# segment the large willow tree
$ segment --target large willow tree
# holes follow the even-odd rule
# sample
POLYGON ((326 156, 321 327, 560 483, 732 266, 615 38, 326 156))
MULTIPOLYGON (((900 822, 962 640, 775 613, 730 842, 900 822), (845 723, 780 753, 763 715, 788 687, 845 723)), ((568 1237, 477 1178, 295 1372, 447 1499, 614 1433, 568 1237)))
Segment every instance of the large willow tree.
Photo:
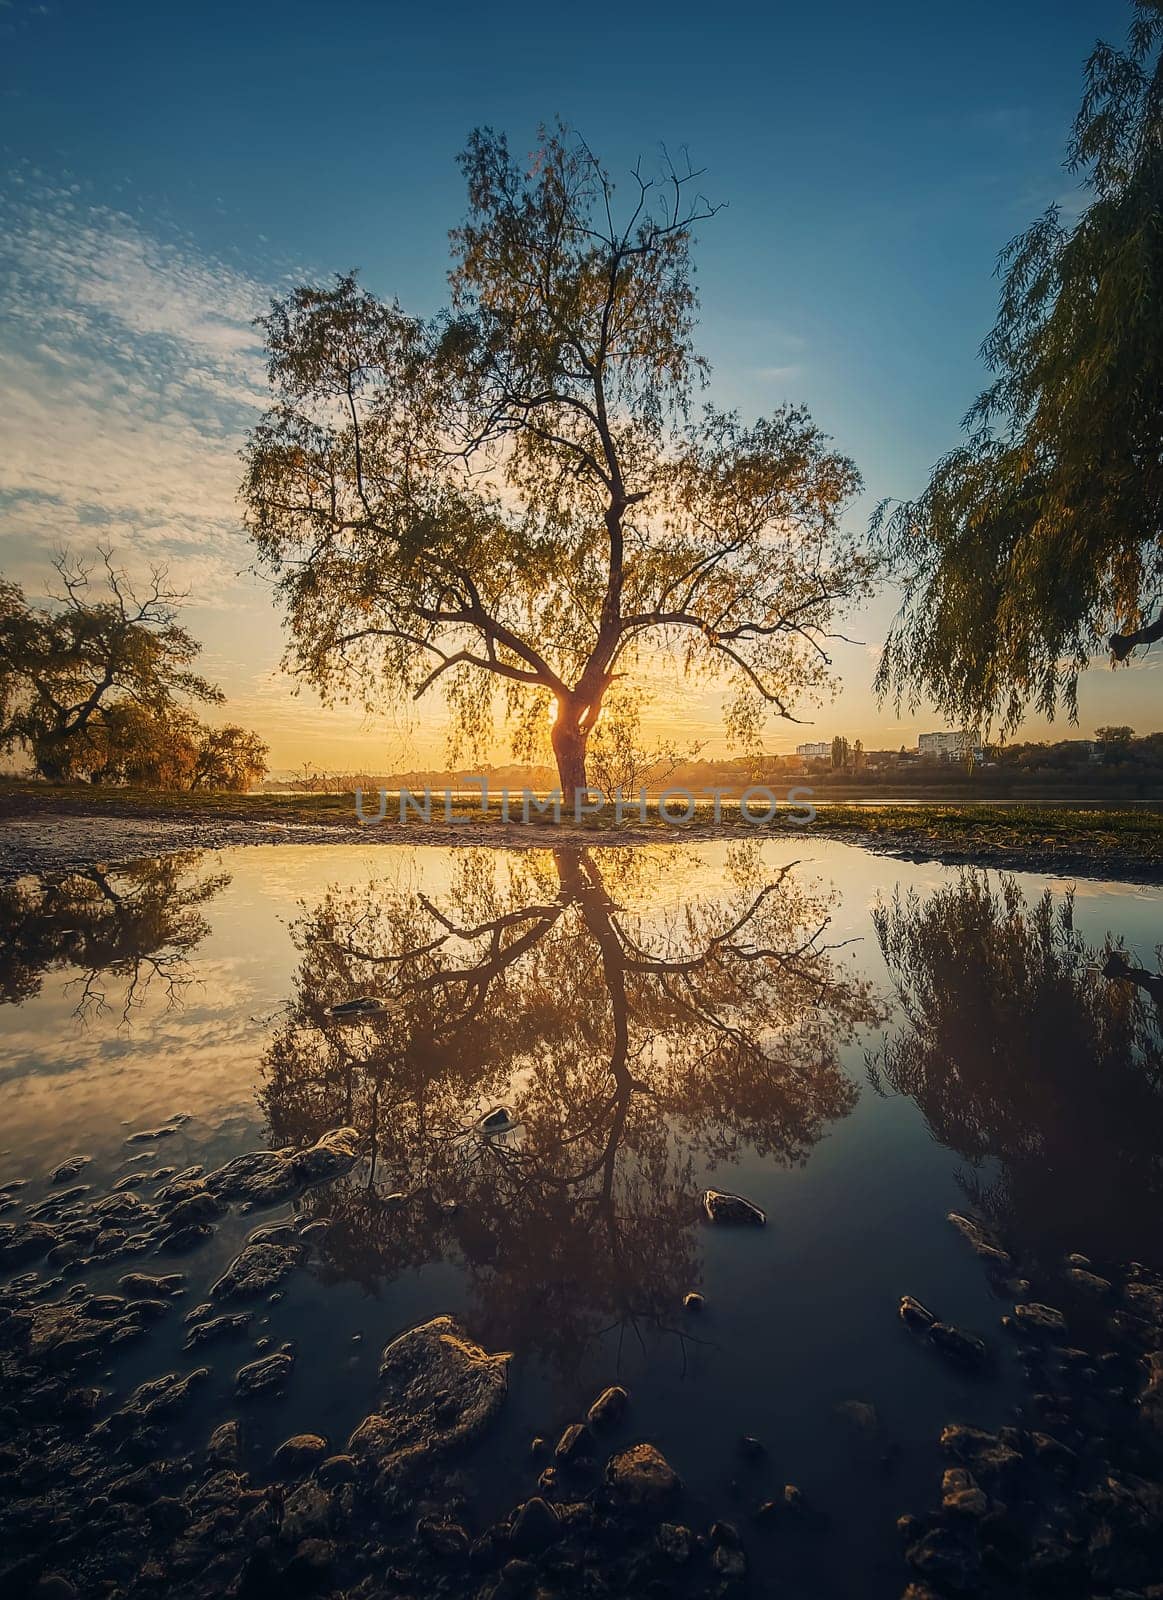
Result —
POLYGON ((1098 45, 1088 62, 1086 90, 1068 149, 1068 170, 1083 173, 1091 202, 1071 226, 1054 207, 1003 252, 1000 316, 982 351, 996 376, 966 419, 969 440, 939 463, 919 500, 881 513, 879 527, 904 583, 904 600, 882 657, 877 687, 900 700, 927 695, 961 725, 1014 727, 1030 704, 1051 717, 1061 704, 1075 716, 1078 674, 1095 655, 1108 651, 1116 662, 1163 636, 1163 59, 1163 0, 1138 0, 1128 49, 1098 45))
POLYGON ((619 220, 612 181, 586 146, 561 127, 547 134, 525 169, 513 161, 503 136, 478 130, 460 160, 468 185, 468 220, 452 234, 451 307, 428 321, 364 292, 351 275, 277 300, 265 322, 275 403, 251 437, 243 498, 262 560, 275 572, 290 628, 289 664, 320 691, 380 709, 442 686, 456 735, 479 750, 491 728, 495 691, 503 689, 519 756, 548 725, 565 792, 584 785, 587 741, 612 680, 637 669, 653 648, 672 653, 691 678, 725 675, 735 686, 727 714, 733 733, 755 737, 765 710, 789 717, 795 697, 824 684, 835 609, 866 586, 868 561, 837 526, 839 513, 860 482, 851 463, 830 450, 804 410, 787 406, 747 427, 734 415, 691 407, 707 368, 693 347, 692 228, 714 212, 694 190, 695 173, 670 169, 658 183, 634 172, 630 208, 619 220))

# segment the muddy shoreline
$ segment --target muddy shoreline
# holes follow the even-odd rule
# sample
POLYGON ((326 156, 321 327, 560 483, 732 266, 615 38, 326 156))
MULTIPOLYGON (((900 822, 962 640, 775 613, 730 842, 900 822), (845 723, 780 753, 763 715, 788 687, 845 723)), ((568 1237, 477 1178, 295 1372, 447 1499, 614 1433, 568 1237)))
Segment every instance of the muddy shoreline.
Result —
POLYGON ((1163 882, 1163 859, 1153 838, 1150 851, 1105 838, 1080 846, 1078 839, 1046 837, 1038 844, 1002 843, 980 836, 972 817, 940 838, 932 838, 926 813, 920 810, 914 827, 861 827, 830 822, 826 813, 805 828, 783 823, 747 828, 736 822, 696 822, 685 826, 503 823, 486 818, 455 817, 451 822, 363 825, 341 819, 315 822, 285 822, 246 814, 243 802, 235 814, 138 815, 88 814, 69 808, 56 812, 44 807, 20 814, 8 803, 0 807, 0 882, 103 865, 111 866, 179 852, 227 849, 254 845, 479 847, 510 850, 543 849, 566 845, 591 848, 704 842, 713 839, 794 838, 809 848, 813 838, 839 839, 892 858, 1065 877, 1156 884, 1163 882))

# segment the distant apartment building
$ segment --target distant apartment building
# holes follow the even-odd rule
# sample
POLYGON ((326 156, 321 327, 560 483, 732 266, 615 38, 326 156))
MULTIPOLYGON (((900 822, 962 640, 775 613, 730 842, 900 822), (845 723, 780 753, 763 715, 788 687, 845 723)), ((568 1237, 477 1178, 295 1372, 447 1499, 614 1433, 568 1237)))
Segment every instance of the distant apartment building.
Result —
POLYGON ((925 733, 918 735, 917 752, 919 756, 940 759, 963 758, 975 752, 974 736, 962 730, 925 733))
POLYGON ((812 759, 831 759, 832 746, 830 741, 820 741, 801 744, 796 747, 796 755, 803 758, 812 759))

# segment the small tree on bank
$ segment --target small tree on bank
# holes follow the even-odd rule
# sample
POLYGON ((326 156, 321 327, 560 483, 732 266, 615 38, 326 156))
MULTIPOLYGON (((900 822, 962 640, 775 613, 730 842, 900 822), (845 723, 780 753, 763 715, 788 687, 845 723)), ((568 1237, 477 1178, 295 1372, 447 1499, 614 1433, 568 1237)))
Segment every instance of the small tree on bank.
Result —
POLYGON ((266 746, 257 736, 234 725, 217 730, 204 727, 182 702, 221 703, 222 691, 189 668, 201 647, 176 621, 178 596, 168 589, 165 572, 155 570, 144 598, 138 595, 107 552, 103 552, 104 583, 94 586, 92 569, 63 555, 54 563, 63 588, 52 608, 30 606, 18 586, 0 577, 0 750, 28 749, 38 774, 53 783, 82 779, 174 789, 200 787, 243 788, 266 771, 266 746))
POLYGON ((585 784, 587 745, 609 687, 655 648, 674 653, 690 676, 726 675, 733 683, 729 731, 754 740, 765 711, 789 717, 796 696, 825 682, 834 609, 866 590, 869 562, 839 530, 838 515, 860 483, 852 463, 832 452, 803 409, 785 407, 750 426, 710 408, 692 417, 692 400, 707 371, 693 344, 692 228, 715 211, 694 191, 695 173, 670 169, 658 185, 634 171, 628 215, 617 222, 613 183, 586 146, 562 129, 546 134, 525 172, 496 133, 476 131, 460 161, 468 183, 469 218, 452 236, 451 309, 426 322, 363 291, 351 275, 275 302, 265 323, 275 404, 250 439, 243 499, 261 558, 276 574, 290 629, 290 664, 325 695, 357 699, 373 710, 441 685, 452 714, 453 748, 483 745, 497 689, 503 689, 519 757, 549 721, 559 775, 566 792, 585 784))
POLYGON ((1163 0, 1138 0, 1127 53, 1099 44, 1087 64, 1087 88, 1069 146, 1068 169, 1085 172, 1092 202, 1073 226, 1064 226, 1055 206, 1002 254, 1004 278, 998 322, 982 351, 997 377, 969 414, 970 439, 938 464, 924 493, 916 502, 880 511, 877 525, 904 583, 904 601, 881 658, 876 687, 897 700, 929 697, 960 727, 1013 729, 1031 704, 1051 718, 1060 701, 1074 717, 1078 674, 1105 647, 1116 662, 1163 636, 1163 135, 1163 0))

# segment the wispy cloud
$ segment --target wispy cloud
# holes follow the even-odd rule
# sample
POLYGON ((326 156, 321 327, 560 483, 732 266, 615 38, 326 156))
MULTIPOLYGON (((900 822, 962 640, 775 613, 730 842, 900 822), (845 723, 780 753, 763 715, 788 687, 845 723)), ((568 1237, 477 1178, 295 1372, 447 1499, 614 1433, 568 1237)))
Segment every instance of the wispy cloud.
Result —
POLYGON ((146 230, 129 214, 89 204, 75 186, 49 185, 27 172, 16 172, 0 202, 0 312, 8 330, 0 359, 0 494, 4 567, 39 587, 49 549, 68 542, 81 549, 105 538, 129 563, 165 559, 180 582, 199 596, 228 602, 228 580, 246 560, 235 498, 239 474, 237 449, 265 399, 262 354, 253 321, 268 299, 271 287, 203 254, 182 237, 146 230))

